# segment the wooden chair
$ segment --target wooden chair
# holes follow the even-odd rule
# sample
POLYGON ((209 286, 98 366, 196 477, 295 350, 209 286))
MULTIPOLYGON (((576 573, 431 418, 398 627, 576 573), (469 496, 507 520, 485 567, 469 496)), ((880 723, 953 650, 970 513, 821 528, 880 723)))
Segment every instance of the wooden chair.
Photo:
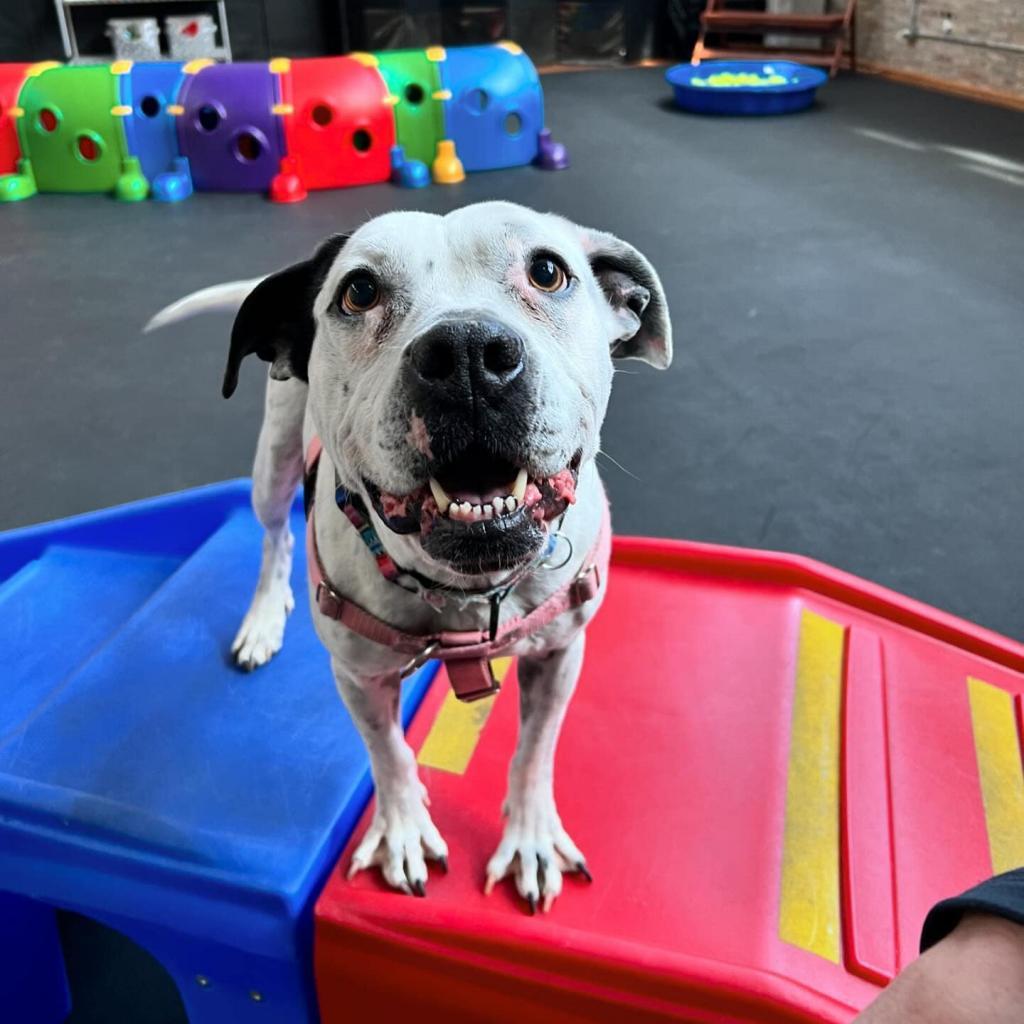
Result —
POLYGON ((696 65, 709 58, 761 58, 769 55, 784 59, 827 67, 831 76, 835 75, 847 53, 851 70, 856 68, 855 24, 854 19, 856 0, 840 0, 845 5, 842 11, 820 14, 781 13, 760 11, 728 9, 728 0, 708 0, 707 7, 701 16, 701 29, 691 60, 696 65), (774 32, 820 38, 821 48, 776 47, 749 41, 735 46, 729 44, 728 35, 762 35, 774 32), (710 34, 719 37, 718 45, 709 46, 706 39, 710 34))

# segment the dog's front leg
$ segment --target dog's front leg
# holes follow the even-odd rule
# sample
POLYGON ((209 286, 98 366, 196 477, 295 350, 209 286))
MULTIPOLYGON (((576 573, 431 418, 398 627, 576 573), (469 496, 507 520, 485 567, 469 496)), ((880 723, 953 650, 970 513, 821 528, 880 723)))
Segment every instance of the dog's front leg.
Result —
POLYGON ((539 901, 546 912, 562 890, 562 871, 578 871, 590 879, 583 855, 563 827, 556 808, 554 793, 554 755, 561 726, 582 666, 585 639, 582 630, 566 648, 541 658, 521 658, 518 667, 520 698, 520 730, 516 751, 510 766, 508 795, 503 809, 507 819, 502 841, 487 867, 486 892, 490 892, 498 881, 513 871, 517 889, 534 912, 539 901))
POLYGON ((238 666, 250 671, 268 662, 282 646, 286 621, 294 606, 290 577, 294 541, 289 522, 292 501, 303 472, 302 425, 306 401, 307 384, 297 380, 277 381, 271 378, 267 384, 263 425, 260 431, 253 471, 252 505, 257 518, 264 528, 263 551, 258 583, 249 608, 230 649, 238 666))
POLYGON ((333 666, 337 688, 361 734, 369 753, 376 792, 375 811, 369 829, 353 854, 348 878, 376 863, 388 884, 405 892, 424 896, 427 878, 426 858, 436 859, 446 872, 448 849, 427 811, 427 789, 419 779, 414 755, 404 738, 399 715, 400 677, 396 674, 355 678, 334 660, 333 666))

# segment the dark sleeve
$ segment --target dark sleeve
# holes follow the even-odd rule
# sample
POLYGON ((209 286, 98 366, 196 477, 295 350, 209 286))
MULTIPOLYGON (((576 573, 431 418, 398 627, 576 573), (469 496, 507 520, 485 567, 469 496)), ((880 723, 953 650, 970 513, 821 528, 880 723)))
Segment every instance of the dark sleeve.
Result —
POLYGON ((1024 925, 1024 867, 1004 873, 986 881, 958 896, 942 901, 932 908, 923 924, 920 947, 922 952, 944 939, 957 925, 966 912, 976 912, 994 915, 1024 925))

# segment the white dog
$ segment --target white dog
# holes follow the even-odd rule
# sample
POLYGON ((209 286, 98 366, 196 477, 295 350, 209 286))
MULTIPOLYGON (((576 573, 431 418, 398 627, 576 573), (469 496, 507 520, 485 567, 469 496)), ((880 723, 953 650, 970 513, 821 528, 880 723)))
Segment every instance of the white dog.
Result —
POLYGON ((444 216, 407 212, 382 215, 347 236, 333 236, 308 260, 261 280, 216 286, 179 301, 153 318, 152 328, 209 308, 237 309, 223 391, 231 396, 242 359, 252 352, 271 364, 253 477, 253 506, 265 533, 259 584, 232 648, 236 662, 248 670, 263 664, 280 648, 293 597, 289 584, 293 544, 288 511, 306 469, 310 594, 317 633, 330 654, 337 688, 367 745, 376 789, 376 813, 352 860, 351 873, 378 865, 390 886, 424 896, 429 858, 447 868, 447 848, 429 815, 427 795, 398 720, 400 679, 429 657, 445 658, 456 694, 467 700, 495 691, 486 658, 500 653, 518 656, 521 727, 509 774, 504 835, 487 868, 487 890, 510 873, 531 910, 549 908, 562 889, 562 871, 588 872, 584 857, 563 827, 554 803, 553 762, 558 733, 582 665, 585 626, 600 605, 608 555, 607 504, 595 464, 616 358, 637 358, 664 369, 671 361, 671 331, 663 289, 652 266, 635 248, 612 236, 504 202, 468 206, 444 216))

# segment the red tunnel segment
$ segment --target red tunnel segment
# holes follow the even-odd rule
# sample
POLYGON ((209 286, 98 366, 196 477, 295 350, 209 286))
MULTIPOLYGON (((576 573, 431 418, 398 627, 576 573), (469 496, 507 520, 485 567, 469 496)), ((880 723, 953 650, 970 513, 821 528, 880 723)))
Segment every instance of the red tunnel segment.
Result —
POLYGON ((395 143, 394 116, 384 81, 375 67, 351 56, 291 60, 289 70, 280 76, 287 155, 293 159, 301 182, 308 189, 325 189, 388 181, 390 174, 390 149, 395 143))
POLYGON ((17 131, 18 107, 18 97, 27 72, 32 65, 25 63, 0 64, 0 174, 14 173, 17 169, 17 162, 21 155, 17 131))

